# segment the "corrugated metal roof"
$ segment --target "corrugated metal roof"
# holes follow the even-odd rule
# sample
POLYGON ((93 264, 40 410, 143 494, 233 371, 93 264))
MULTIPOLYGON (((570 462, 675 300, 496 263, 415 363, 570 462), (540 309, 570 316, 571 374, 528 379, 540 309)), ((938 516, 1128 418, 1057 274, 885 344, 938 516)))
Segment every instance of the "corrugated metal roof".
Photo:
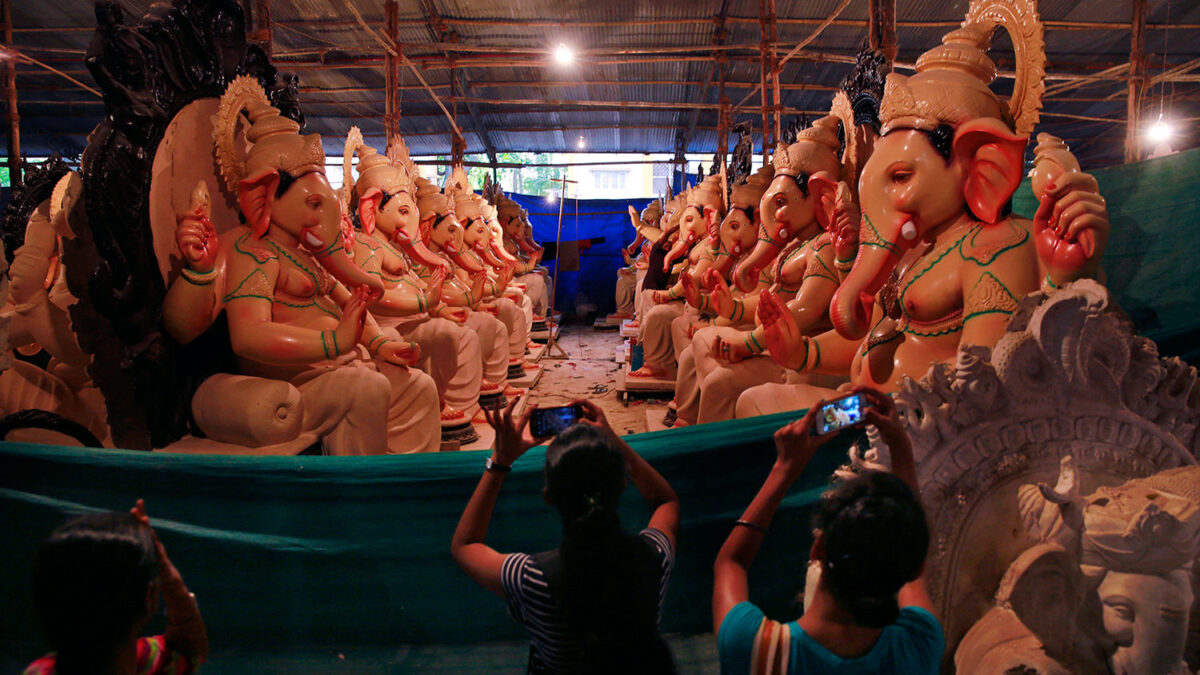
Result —
MULTIPOLYGON (((705 0, 685 3, 638 0, 431 0, 456 42, 471 51, 458 51, 456 94, 475 101, 457 104, 458 124, 465 130, 469 153, 481 153, 489 145, 499 151, 573 151, 579 135, 585 135, 589 152, 672 152, 695 119, 688 150, 707 154, 715 149, 718 92, 710 59, 715 17, 725 8, 726 45, 731 45, 727 97, 737 103, 759 82, 757 0, 705 0), (580 63, 570 69, 548 65, 545 52, 561 41, 581 51, 580 63)), ((271 0, 273 51, 278 67, 299 73, 310 130, 322 133, 334 153, 348 126, 358 124, 368 136, 382 136, 383 91, 382 48, 362 30, 340 0, 271 0)), ((18 79, 23 145, 30 154, 77 153, 104 110, 95 97, 46 71, 21 64, 18 79)), ((1110 80, 1086 85, 1046 100, 1043 128, 1074 141, 1088 166, 1119 161, 1125 111, 1124 81, 1110 80)), ((92 80, 81 62, 95 21, 91 2, 80 0, 67 3, 13 3, 17 47, 90 85, 92 80)), ((1050 23, 1046 33, 1047 54, 1053 71, 1086 75, 1128 60, 1129 36, 1126 30, 1062 28, 1050 23)), ((899 62, 912 62, 963 17, 969 0, 898 0, 899 62)), ((401 128, 415 154, 446 154, 449 148, 449 123, 408 68, 401 68, 401 128)), ((430 43, 438 34, 425 12, 425 2, 402 2, 399 8, 399 41, 443 101, 450 101, 452 72, 444 63, 445 51, 430 43)), ((824 110, 830 102, 831 90, 851 69, 847 63, 795 59, 781 72, 782 105, 795 110, 824 110)), ((853 1, 804 51, 850 57, 867 39, 868 0, 853 1)), ((842 0, 777 0, 779 55, 811 35, 842 0)), ((1041 0, 1039 10, 1044 21, 1129 23, 1130 2, 1108 0, 1041 0)), ((1147 30, 1151 74, 1160 70, 1166 48, 1171 66, 1200 57, 1200 29, 1147 30)), ((1177 0, 1150 0, 1150 23, 1200 24, 1200 3, 1177 0)), ((1178 82, 1165 89, 1177 118, 1200 118, 1200 81, 1178 82)), ((378 30, 384 28, 385 0, 353 0, 355 9, 378 30)), ((1001 69, 1012 68, 1011 41, 1001 31, 992 51, 1001 69)), ((118 0, 129 23, 138 20, 151 0, 118 0)), ((737 119, 759 120, 760 94, 754 95, 737 119)), ((1148 106, 1157 111, 1160 88, 1147 95, 1148 106)), ((1011 90, 1011 81, 1002 79, 993 86, 1001 93, 1011 90)), ((1200 133, 1189 130, 1185 145, 1200 143, 1200 133)))

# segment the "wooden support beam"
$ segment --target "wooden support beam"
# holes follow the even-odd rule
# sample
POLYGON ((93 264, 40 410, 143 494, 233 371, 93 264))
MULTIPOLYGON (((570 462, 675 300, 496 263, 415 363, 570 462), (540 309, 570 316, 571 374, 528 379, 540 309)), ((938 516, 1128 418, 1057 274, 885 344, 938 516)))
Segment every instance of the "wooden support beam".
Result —
POLYGON ((268 56, 272 56, 273 43, 270 8, 271 0, 256 0, 253 16, 253 26, 250 39, 259 44, 268 56))
POLYGON ((898 56, 898 50, 896 32, 896 0, 869 0, 869 47, 885 57, 888 69, 898 56))
MULTIPOLYGON (((18 109, 15 63, 15 55, 8 55, 3 60, 3 66, 8 134, 7 151, 11 185, 15 187, 22 184, 20 138, 20 121, 18 109)), ((0 21, 2 21, 4 48, 10 50, 13 46, 13 31, 11 15, 11 0, 0 0, 0 21)))
MULTIPOLYGON (((440 14, 433 0, 422 0, 421 6, 429 33, 437 41, 449 43, 449 48, 442 52, 447 58, 451 58, 452 50, 458 47, 458 36, 447 28, 448 24, 440 14)), ((475 104, 467 102, 467 110, 472 122, 473 130, 483 143, 485 151, 494 168, 498 160, 498 153, 482 120, 475 104)), ((471 96, 471 83, 465 70, 452 69, 450 81, 452 96, 456 95, 459 86, 465 96, 471 96)), ((452 149, 458 148, 460 152, 459 159, 466 148, 465 139, 458 143, 452 138, 452 149)), ((455 104, 455 116, 457 116, 457 108, 455 104)))
MULTIPOLYGON (((688 150, 699 120, 701 108, 693 108, 689 123, 683 135, 676 148, 677 158, 682 158, 688 150)), ((725 38, 725 17, 728 7, 728 0, 723 0, 722 5, 717 15, 713 17, 714 24, 713 37, 712 35, 713 46, 718 48, 724 44, 725 38)), ((724 61, 725 52, 718 50, 716 54, 716 58, 706 70, 705 75, 698 99, 700 101, 707 101, 713 75, 713 70, 719 67, 718 61, 724 61)))
POLYGON ((1139 160, 1141 156, 1141 115, 1142 99, 1145 83, 1145 28, 1147 9, 1147 0, 1132 0, 1132 7, 1130 59, 1128 81, 1127 116, 1124 161, 1128 163, 1139 160))
MULTIPOLYGON (((385 90, 385 101, 384 124, 386 136, 385 145, 391 144, 392 137, 399 133, 400 110, 399 85, 399 65, 397 57, 390 53, 386 53, 384 66, 385 90)), ((395 43, 399 40, 399 8, 396 0, 387 0, 385 4, 386 27, 388 39, 395 43)))

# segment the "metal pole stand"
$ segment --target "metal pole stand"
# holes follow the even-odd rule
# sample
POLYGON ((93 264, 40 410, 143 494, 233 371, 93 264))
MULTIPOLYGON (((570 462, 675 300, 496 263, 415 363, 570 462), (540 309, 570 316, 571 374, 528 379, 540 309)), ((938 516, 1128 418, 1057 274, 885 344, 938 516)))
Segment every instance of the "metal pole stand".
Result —
POLYGON ((545 347, 537 361, 548 359, 554 360, 571 358, 558 342, 557 333, 561 328, 554 320, 555 297, 558 289, 558 275, 562 260, 561 251, 561 238, 563 214, 567 184, 574 184, 578 181, 556 178, 552 178, 551 182, 560 182, 562 186, 556 243, 556 256, 552 292, 549 299, 549 306, 547 312, 549 336, 545 347), (557 349, 557 355, 553 351, 557 349))

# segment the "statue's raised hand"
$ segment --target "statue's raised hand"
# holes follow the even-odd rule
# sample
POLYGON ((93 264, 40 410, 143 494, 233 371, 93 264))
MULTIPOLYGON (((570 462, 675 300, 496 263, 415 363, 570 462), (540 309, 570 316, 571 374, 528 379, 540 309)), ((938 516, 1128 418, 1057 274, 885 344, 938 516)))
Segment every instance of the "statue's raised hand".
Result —
POLYGON ((201 179, 193 190, 188 212, 179 216, 175 236, 188 268, 196 272, 205 273, 209 272, 214 268, 218 249, 218 237, 214 226, 211 221, 211 202, 206 182, 201 179))
POLYGON ((808 338, 803 335, 786 305, 771 290, 762 290, 756 316, 759 324, 764 328, 766 345, 773 360, 787 368, 794 370, 802 368, 807 360, 808 348, 808 338))
POLYGON ((685 299, 688 305, 697 308, 701 308, 701 293, 699 288, 691 274, 685 273, 680 275, 679 280, 683 288, 685 299))
POLYGON ((859 230, 861 223, 861 213, 851 194, 848 184, 841 182, 838 186, 835 198, 834 216, 830 233, 834 246, 836 259, 840 261, 847 261, 852 260, 856 257, 859 239, 859 230))
POLYGON ((705 286, 709 289, 710 304, 714 311, 720 316, 731 319, 735 310, 735 299, 730 288, 722 276, 715 270, 711 268, 705 272, 703 279, 705 286))
POLYGON ((437 303, 441 296, 446 278, 446 268, 438 266, 434 269, 430 277, 426 282, 425 297, 430 307, 437 303))
POLYGON ((338 355, 347 353, 354 349, 361 339, 367 313, 367 306, 369 289, 364 286, 359 286, 351 292, 350 297, 342 307, 342 313, 338 325, 333 331, 336 337, 335 345, 328 345, 335 348, 338 355))
POLYGON ((1078 278, 1095 274, 1109 234, 1110 226, 1105 200, 1099 193, 1095 178, 1089 174, 1080 172, 1066 172, 1053 179, 1041 193, 1039 207, 1034 217, 1035 239, 1040 260, 1055 283, 1060 285, 1078 278))

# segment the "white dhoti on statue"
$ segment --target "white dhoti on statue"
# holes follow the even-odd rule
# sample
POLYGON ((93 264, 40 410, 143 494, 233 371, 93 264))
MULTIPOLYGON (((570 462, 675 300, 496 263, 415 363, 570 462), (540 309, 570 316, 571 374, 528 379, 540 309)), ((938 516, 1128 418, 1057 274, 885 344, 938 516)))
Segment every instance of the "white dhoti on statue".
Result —
POLYGON ((684 303, 680 301, 656 304, 649 300, 651 304, 645 312, 643 319, 639 324, 639 342, 643 345, 645 363, 662 370, 673 376, 676 369, 676 356, 672 334, 672 322, 684 313, 684 303))
POLYGON ((622 316, 633 316, 635 311, 635 303, 638 280, 633 268, 623 268, 618 271, 615 289, 616 313, 622 316))
POLYGON ((466 410, 478 403, 480 383, 483 376, 483 362, 479 335, 465 326, 446 319, 429 317, 423 314, 400 318, 376 317, 381 328, 395 330, 402 339, 419 344, 421 351, 421 358, 418 366, 433 378, 440 398, 457 410, 466 410))
POLYGON ((469 311, 465 326, 471 331, 477 334, 481 350, 482 376, 492 383, 502 385, 507 382, 507 374, 509 347, 509 336, 506 326, 496 317, 484 311, 469 311))
POLYGON ((526 286, 525 294, 530 298, 533 304, 533 314, 543 318, 548 310, 549 298, 549 285, 545 276, 540 273, 535 272, 518 276, 515 281, 526 286))
POLYGON ((786 382, 763 384, 745 390, 737 400, 735 417, 740 418, 807 409, 820 400, 829 400, 842 395, 836 388, 849 381, 847 377, 812 374, 801 374, 792 372, 788 374, 786 382))
POLYGON ((507 329, 508 347, 508 359, 523 359, 526 351, 526 347, 529 338, 530 320, 520 306, 508 298, 498 298, 497 302, 498 312, 497 316, 507 329))

